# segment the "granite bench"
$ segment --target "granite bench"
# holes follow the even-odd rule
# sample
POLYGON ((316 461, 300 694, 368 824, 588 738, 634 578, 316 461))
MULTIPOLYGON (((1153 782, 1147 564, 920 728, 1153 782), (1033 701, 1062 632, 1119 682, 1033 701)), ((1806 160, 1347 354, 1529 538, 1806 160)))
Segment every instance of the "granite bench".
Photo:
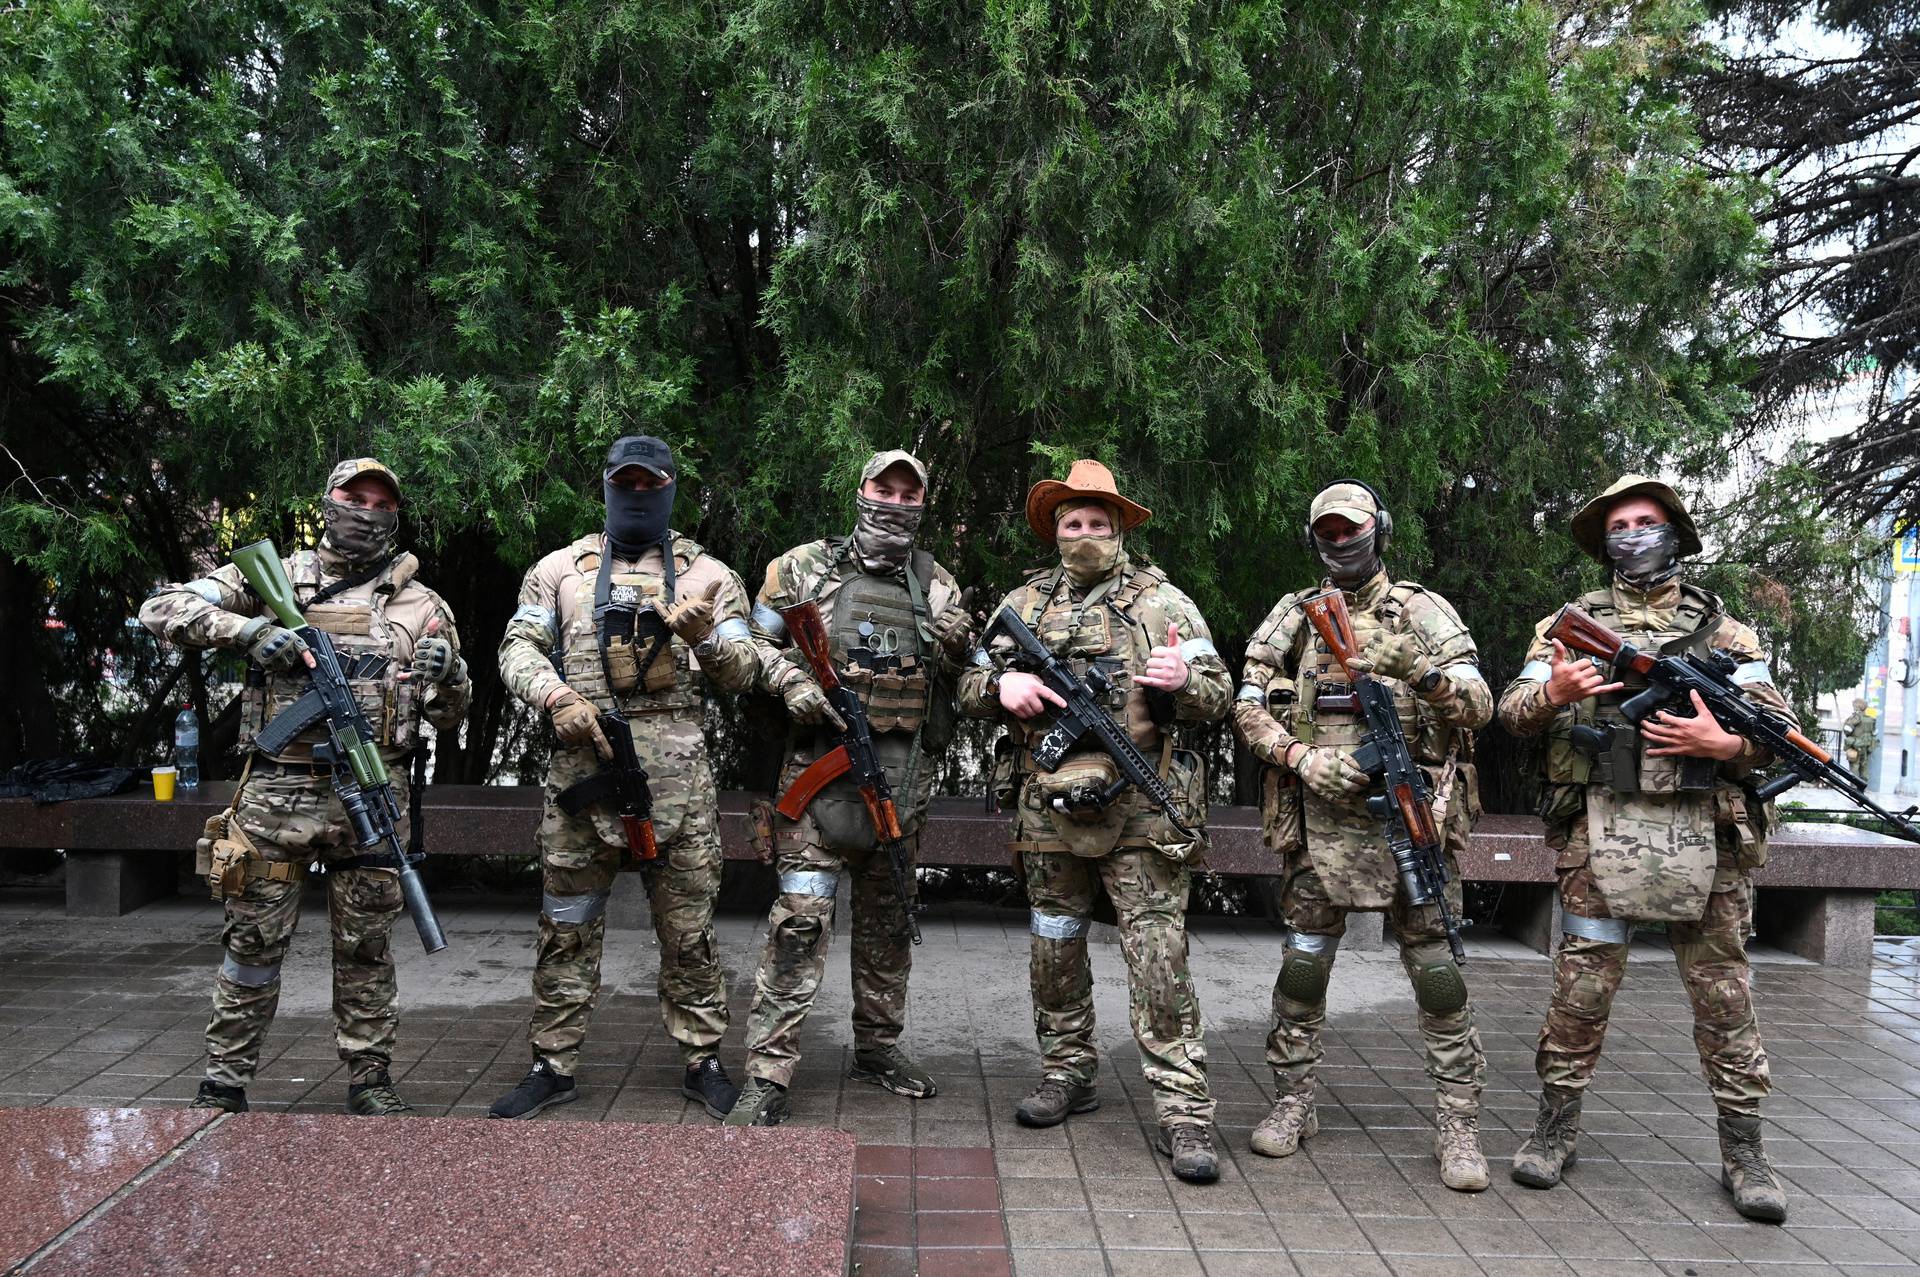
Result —
MULTIPOLYGON (((67 911, 77 916, 117 916, 175 889, 179 851, 194 844, 207 817, 223 807, 231 794, 231 783, 215 783, 172 803, 157 803, 143 793, 50 805, 0 798, 0 848, 65 849, 67 911)), ((1773 837, 1770 864, 1758 875, 1757 932, 1767 942, 1811 959, 1838 965, 1865 966, 1871 957, 1875 897, 1882 888, 1920 886, 1920 846, 1841 824, 1789 824, 1773 837)), ((1494 923, 1544 953, 1560 932, 1551 854, 1542 843, 1540 823, 1532 817, 1488 815, 1476 829, 1460 869, 1469 882, 1500 884, 1494 923)), ((423 799, 428 850, 435 855, 532 854, 542 792, 535 786, 433 785, 423 799)), ((919 853, 922 865, 1008 867, 1006 814, 986 812, 979 799, 937 799, 919 853)), ((1255 900, 1272 913, 1278 860, 1261 844, 1258 813, 1249 807, 1218 807, 1213 810, 1207 868, 1220 874, 1255 878, 1255 900)), ((722 794, 722 840, 728 860, 753 861, 746 814, 749 794, 722 794)), ((1346 945, 1367 948, 1382 943, 1382 922, 1373 914, 1352 923, 1346 945)))

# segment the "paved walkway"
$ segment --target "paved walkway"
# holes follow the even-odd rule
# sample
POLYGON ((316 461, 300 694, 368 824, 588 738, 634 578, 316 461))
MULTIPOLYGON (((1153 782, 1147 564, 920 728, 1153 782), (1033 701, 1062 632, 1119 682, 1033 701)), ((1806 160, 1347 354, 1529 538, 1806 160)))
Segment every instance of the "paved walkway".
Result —
MULTIPOLYGON (((917 959, 908 1047, 940 1076, 941 1095, 918 1105, 842 1079, 850 1051, 845 947, 836 948, 794 1093, 795 1122, 840 1127, 861 1141, 857 1257, 862 1275, 953 1272, 1223 1274, 1673 1273, 1920 1272, 1920 946, 1884 946, 1872 972, 1834 970, 1758 953, 1757 994, 1775 1077, 1770 1146, 1792 1189, 1792 1221, 1782 1229, 1740 1221, 1718 1185, 1712 1108, 1698 1073, 1684 999, 1667 952, 1653 939, 1638 945, 1587 1114, 1581 1161, 1562 1189, 1540 1194, 1511 1185, 1499 1170, 1534 1112, 1532 1045, 1549 984, 1547 961, 1511 943, 1472 936, 1470 981, 1490 1062, 1484 1141, 1497 1167, 1491 1191, 1462 1197, 1440 1187, 1431 1157, 1430 1089, 1420 1070, 1410 996, 1391 952, 1343 954, 1335 973, 1320 1135, 1302 1156, 1275 1163, 1246 1151, 1249 1132, 1267 1108, 1263 1042, 1279 938, 1262 923, 1199 922, 1192 942, 1226 1158, 1222 1183, 1202 1189, 1174 1182, 1146 1140, 1152 1111, 1126 1029, 1123 966, 1110 930, 1095 939, 1104 1107, 1053 1131, 1028 1131, 1011 1121, 1012 1104, 1036 1079, 1027 990, 1025 914, 964 907, 929 916, 917 959)), ((67 920, 52 899, 0 896, 0 1105, 183 1105, 197 1085, 208 982, 219 959, 214 905, 173 900, 116 920, 67 920)), ((525 1072, 524 1023, 534 904, 445 901, 450 950, 427 960, 402 924, 404 1017, 397 1070, 404 1094, 427 1113, 476 1116, 525 1072)), ((613 911, 606 989, 582 1070, 583 1098, 546 1120, 707 1122, 678 1095, 678 1054, 657 1023, 653 941, 630 907, 613 911)), ((341 1105, 346 1083, 330 1039, 324 938, 311 924, 287 963, 283 1004, 252 1099, 260 1108, 323 1113, 341 1105)), ((724 917, 720 937, 736 1014, 722 1057, 736 1073, 761 919, 724 917)))

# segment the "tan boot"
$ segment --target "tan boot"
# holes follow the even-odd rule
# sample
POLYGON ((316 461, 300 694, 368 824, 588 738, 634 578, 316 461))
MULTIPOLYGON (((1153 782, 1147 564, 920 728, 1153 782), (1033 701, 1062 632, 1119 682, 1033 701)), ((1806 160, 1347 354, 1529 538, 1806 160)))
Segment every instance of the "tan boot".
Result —
POLYGON ((1535 1188, 1549 1188, 1559 1184, 1564 1170, 1576 1163, 1582 1091, 1547 1086, 1543 1088, 1535 1129, 1514 1156, 1510 1176, 1516 1183, 1535 1188))
POLYGON ((1251 1138, 1252 1151, 1268 1157, 1283 1158, 1296 1153, 1302 1140, 1320 1131, 1312 1089, 1283 1094, 1276 1101, 1269 1115, 1255 1128, 1251 1138))
POLYGON ((1771 1165, 1762 1142, 1760 1117, 1723 1114, 1719 1116, 1718 1129, 1723 1161, 1722 1184, 1732 1193, 1736 1210, 1745 1217, 1765 1222, 1782 1223, 1788 1214, 1784 1187, 1771 1165))
POLYGON ((1440 1165, 1442 1183, 1456 1192, 1478 1192, 1486 1189, 1490 1182, 1487 1163, 1480 1147, 1476 1113, 1449 1108, 1443 1105, 1437 1115, 1435 1155, 1440 1165))

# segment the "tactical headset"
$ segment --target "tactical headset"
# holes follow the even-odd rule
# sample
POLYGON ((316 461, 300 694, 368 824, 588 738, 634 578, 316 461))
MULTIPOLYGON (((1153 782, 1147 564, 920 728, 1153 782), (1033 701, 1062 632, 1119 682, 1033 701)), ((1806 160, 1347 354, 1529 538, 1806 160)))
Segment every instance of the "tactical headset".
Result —
MULTIPOLYGON (((1323 486, 1322 490, 1343 483, 1360 487, 1372 497, 1376 506, 1375 523, 1375 555, 1384 558, 1393 530, 1393 519, 1383 500, 1375 489, 1365 481, 1354 478, 1338 478, 1323 486)), ((1312 523, 1303 524, 1303 540, 1306 550, 1317 552, 1312 523)))

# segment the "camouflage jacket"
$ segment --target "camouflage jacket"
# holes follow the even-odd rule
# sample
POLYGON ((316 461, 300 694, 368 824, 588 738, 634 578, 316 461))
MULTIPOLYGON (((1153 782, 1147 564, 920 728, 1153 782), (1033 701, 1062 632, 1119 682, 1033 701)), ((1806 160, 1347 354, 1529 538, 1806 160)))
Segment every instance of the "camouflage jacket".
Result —
MULTIPOLYGON (((471 679, 435 684, 399 677, 410 665, 414 645, 430 628, 460 651, 453 615, 443 599, 417 579, 418 559, 409 552, 398 553, 377 577, 312 606, 314 594, 350 574, 332 551, 323 547, 295 552, 282 561, 308 623, 329 634, 342 654, 376 653, 390 658, 384 675, 352 682, 358 700, 388 761, 409 752, 417 742, 417 724, 422 715, 440 731, 456 731, 471 697, 471 679)), ((162 587, 144 602, 140 612, 141 624, 163 640, 193 647, 232 648, 246 623, 272 613, 248 586, 238 567, 229 562, 201 579, 162 587)), ((248 745, 266 722, 297 699, 309 684, 304 672, 266 674, 251 668, 242 706, 241 742, 248 745)), ((318 727, 303 735, 282 757, 303 760, 325 733, 318 727)))
POLYGON ((1846 747, 1863 754, 1871 752, 1878 740, 1877 720, 1863 711, 1857 711, 1844 721, 1842 729, 1846 747))
MULTIPOLYGON (((612 691, 602 668, 594 617, 594 591, 604 536, 595 532, 543 557, 524 575, 517 608, 507 626, 497 657, 503 683, 516 698, 540 711, 564 682, 604 711, 616 706, 631 714, 698 710, 702 702, 700 683, 704 676, 730 692, 751 688, 757 661, 748 626, 746 591, 738 575, 687 537, 673 534, 677 598, 693 597, 718 580, 714 632, 692 649, 675 635, 639 685, 621 695, 612 691)), ((637 562, 615 559, 612 581, 657 604, 665 603, 665 564, 659 547, 652 547, 637 562)))

